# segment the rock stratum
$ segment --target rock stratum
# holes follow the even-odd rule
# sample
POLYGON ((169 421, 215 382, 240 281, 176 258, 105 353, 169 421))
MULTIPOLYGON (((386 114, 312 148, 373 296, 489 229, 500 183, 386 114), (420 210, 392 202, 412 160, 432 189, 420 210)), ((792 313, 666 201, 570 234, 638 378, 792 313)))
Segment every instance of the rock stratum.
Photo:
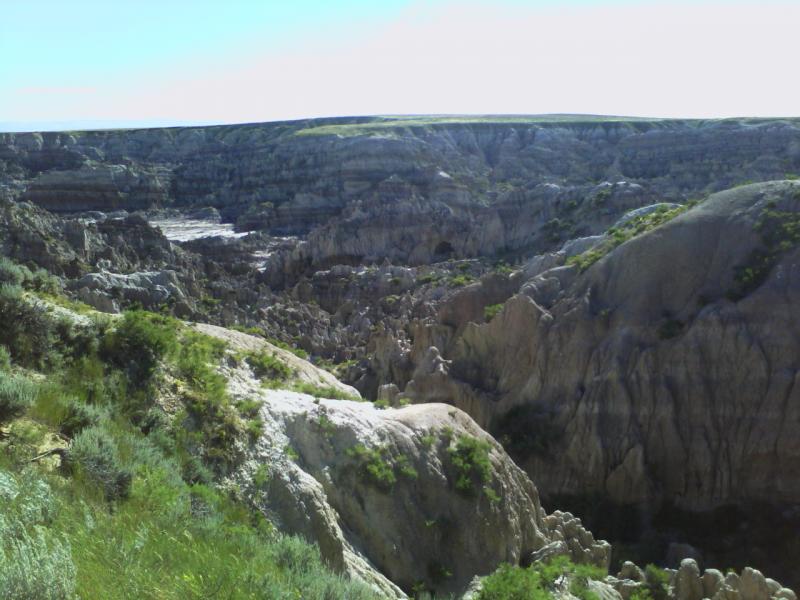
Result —
POLYGON ((661 199, 684 200, 746 181, 778 179, 800 170, 800 126, 793 120, 654 121, 588 119, 518 118, 407 119, 389 118, 340 119, 215 127, 93 132, 0 134, 0 172, 21 198, 57 212, 148 208, 154 206, 213 206, 243 227, 278 234, 309 234, 306 245, 282 258, 282 269, 291 272, 343 262, 366 262, 383 259, 420 264, 452 256, 469 257, 541 247, 549 240, 578 237, 603 220, 607 226, 622 211, 661 199))

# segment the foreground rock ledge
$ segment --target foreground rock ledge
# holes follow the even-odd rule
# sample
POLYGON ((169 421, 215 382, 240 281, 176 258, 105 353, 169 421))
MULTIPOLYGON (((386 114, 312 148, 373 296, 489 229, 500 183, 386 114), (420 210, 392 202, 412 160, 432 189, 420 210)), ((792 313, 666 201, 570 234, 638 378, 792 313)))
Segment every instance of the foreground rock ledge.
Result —
POLYGON ((463 412, 443 403, 383 410, 362 402, 323 400, 292 392, 242 388, 234 384, 237 393, 260 394, 264 401, 261 415, 265 423, 265 433, 233 480, 251 495, 254 502, 284 527, 317 542, 325 559, 335 568, 365 581, 390 597, 401 597, 419 583, 439 593, 462 593, 475 575, 487 575, 502 562, 516 564, 553 544, 566 548, 573 560, 608 566, 610 548, 606 542, 598 542, 570 514, 545 515, 535 486, 494 440, 463 412), (471 494, 458 491, 449 450, 462 435, 488 443, 491 477, 487 485, 497 496, 493 499, 478 486, 471 494), (378 450, 397 479, 390 485, 381 485, 366 475, 351 449, 359 445, 369 450, 378 450))

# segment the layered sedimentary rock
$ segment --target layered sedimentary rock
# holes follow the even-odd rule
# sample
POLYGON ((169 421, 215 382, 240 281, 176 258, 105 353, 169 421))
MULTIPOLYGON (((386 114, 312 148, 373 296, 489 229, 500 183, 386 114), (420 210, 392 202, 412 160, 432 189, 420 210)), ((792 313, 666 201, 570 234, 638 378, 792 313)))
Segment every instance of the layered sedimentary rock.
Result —
POLYGON ((565 265, 563 257, 530 262, 531 275, 515 274, 517 291, 489 323, 482 322, 481 306, 490 301, 479 283, 456 294, 441 307, 438 320, 418 325, 413 347, 406 356, 414 363, 404 395, 416 401, 448 401, 462 408, 499 437, 545 493, 604 497, 620 504, 656 507, 665 502, 679 509, 706 511, 730 504, 764 506, 776 519, 800 498, 800 400, 797 308, 800 297, 800 183, 778 182, 743 187, 720 193, 658 228, 627 241, 581 272, 579 265, 565 265))
POLYGON ((664 198, 681 200, 744 181, 775 179, 800 170, 800 128, 791 120, 672 121, 617 121, 525 119, 423 120, 368 118, 216 127, 38 134, 1 134, 0 158, 7 185, 25 198, 54 210, 141 208, 157 205, 217 206, 225 218, 276 234, 311 234, 308 245, 273 265, 291 271, 319 265, 387 258, 417 264, 454 256, 473 256, 545 246, 550 242, 592 233, 626 210, 664 198), (605 181, 619 183, 613 190, 598 184, 605 181))
POLYGON ((165 168, 140 168, 123 165, 92 164, 73 170, 50 170, 40 174, 30 181, 20 198, 55 212, 68 212, 102 210, 111 211, 119 209, 136 210, 167 204, 169 199, 170 175, 165 168))

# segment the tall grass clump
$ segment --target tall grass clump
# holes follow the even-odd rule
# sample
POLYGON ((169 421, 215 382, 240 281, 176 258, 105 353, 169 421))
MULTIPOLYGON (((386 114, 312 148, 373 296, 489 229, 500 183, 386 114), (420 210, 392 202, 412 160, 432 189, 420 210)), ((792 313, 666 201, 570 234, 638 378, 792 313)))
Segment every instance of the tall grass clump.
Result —
POLYGON ((36 396, 37 387, 35 383, 22 376, 0 371, 0 423, 7 421, 20 416, 32 405, 36 396))

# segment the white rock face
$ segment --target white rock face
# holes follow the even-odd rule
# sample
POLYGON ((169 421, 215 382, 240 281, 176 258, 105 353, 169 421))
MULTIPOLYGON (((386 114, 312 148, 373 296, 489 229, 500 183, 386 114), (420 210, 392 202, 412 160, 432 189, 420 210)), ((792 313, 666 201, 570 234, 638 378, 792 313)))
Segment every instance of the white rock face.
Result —
POLYGON ((492 439, 463 412, 441 403, 381 411, 366 403, 314 399, 304 395, 282 391, 264 391, 262 412, 266 433, 256 446, 251 459, 237 476, 241 486, 248 489, 256 503, 288 529, 318 542, 326 559, 336 568, 365 580, 389 595, 403 596, 391 581, 408 591, 421 581, 436 591, 462 593, 474 575, 487 575, 502 562, 516 563, 555 538, 566 537, 569 554, 576 559, 595 559, 602 564, 608 560, 608 544, 596 542, 569 514, 546 517, 533 484, 492 439), (455 486, 457 476, 450 452, 462 435, 488 443, 491 477, 485 485, 477 479, 469 493, 460 493, 455 486), (368 474, 364 461, 352 455, 352 449, 359 445, 381 454, 373 465, 383 464, 392 473, 390 482, 383 483, 368 474), (268 481, 258 486, 256 473, 263 464, 269 471, 268 481))
MULTIPOLYGON (((532 481, 465 412, 445 404, 428 404, 381 410, 366 402, 317 399, 291 391, 263 389, 245 365, 224 368, 234 398, 262 399, 263 436, 252 446, 248 459, 231 479, 251 500, 284 529, 304 536, 318 544, 325 559, 334 569, 363 580, 388 597, 402 598, 417 584, 440 593, 464 593, 475 575, 488 575, 502 562, 516 563, 552 542, 563 541, 565 554, 576 560, 607 566, 611 549, 606 542, 597 542, 570 513, 545 514, 532 481), (475 469, 468 469, 462 491, 455 485, 461 475, 452 457, 459 440, 476 440, 488 459, 485 481, 475 469)), ((252 336, 230 332, 233 343, 249 342, 252 336)), ((197 325, 203 331, 221 336, 219 330, 197 325)), ((307 370, 318 370, 307 363, 307 370)))

